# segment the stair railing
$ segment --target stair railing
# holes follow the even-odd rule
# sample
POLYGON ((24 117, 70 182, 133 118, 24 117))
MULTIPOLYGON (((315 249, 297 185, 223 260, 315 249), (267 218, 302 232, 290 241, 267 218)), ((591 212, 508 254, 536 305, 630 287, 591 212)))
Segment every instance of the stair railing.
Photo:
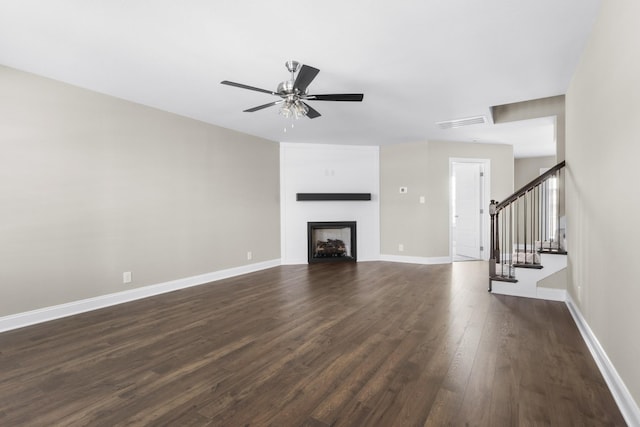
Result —
POLYGON ((490 206, 491 226, 489 274, 490 278, 489 291, 491 291, 491 280, 497 280, 511 282, 517 282, 515 275, 515 268, 542 268, 540 253, 564 253, 561 219, 561 183, 565 162, 562 161, 518 190, 501 202, 492 200, 490 206))

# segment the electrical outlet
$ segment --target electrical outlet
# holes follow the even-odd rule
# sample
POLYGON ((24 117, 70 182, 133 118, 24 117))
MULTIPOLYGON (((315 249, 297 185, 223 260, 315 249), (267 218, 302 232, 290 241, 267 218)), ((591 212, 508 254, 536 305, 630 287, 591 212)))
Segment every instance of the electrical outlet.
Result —
POLYGON ((130 272, 123 272, 123 282, 124 284, 131 283, 132 281, 132 273, 130 272))
POLYGON ((419 203, 421 204, 425 204, 425 196, 420 196, 419 199, 419 203))
POLYGON ((247 253, 247 260, 252 260, 252 253, 253 252, 249 251, 247 253))
POLYGON ((404 246, 403 244, 399 244, 398 247, 398 251, 403 252, 404 250, 404 246))
POLYGON ((408 187, 404 187, 404 186, 399 188, 399 192, 400 194, 404 194, 408 193, 408 187))

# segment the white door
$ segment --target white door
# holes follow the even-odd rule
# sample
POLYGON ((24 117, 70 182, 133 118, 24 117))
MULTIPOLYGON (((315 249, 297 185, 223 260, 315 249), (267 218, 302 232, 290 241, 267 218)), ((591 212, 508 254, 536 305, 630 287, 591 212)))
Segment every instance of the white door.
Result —
POLYGON ((453 192, 452 205, 453 209, 452 228, 452 240, 453 256, 470 258, 481 259, 481 199, 482 195, 481 188, 481 181, 482 163, 452 163, 453 192))

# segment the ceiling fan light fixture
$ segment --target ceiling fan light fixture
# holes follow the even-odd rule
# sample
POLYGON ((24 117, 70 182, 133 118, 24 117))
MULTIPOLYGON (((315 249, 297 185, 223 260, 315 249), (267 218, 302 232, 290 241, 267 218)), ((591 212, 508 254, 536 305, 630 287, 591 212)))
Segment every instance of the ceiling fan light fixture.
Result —
POLYGON ((296 100, 293 105, 293 109, 296 120, 307 115, 308 111, 308 107, 303 103, 299 100, 296 100))
POLYGON ((293 117, 296 119, 307 116, 308 111, 308 107, 296 97, 292 97, 286 100, 282 105, 279 111, 280 114, 286 118, 293 117))
POLYGON ((290 103, 286 102, 284 102, 278 113, 286 118, 289 118, 293 113, 290 103))
POLYGON ((297 119, 306 116, 308 110, 304 104, 298 100, 292 99, 287 99, 282 105, 279 111, 279 114, 286 118, 293 117, 297 119))

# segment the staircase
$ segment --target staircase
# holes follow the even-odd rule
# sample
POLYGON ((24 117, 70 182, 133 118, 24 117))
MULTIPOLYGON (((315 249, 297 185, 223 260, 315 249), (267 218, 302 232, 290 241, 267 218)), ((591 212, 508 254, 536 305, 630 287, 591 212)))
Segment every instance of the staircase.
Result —
POLYGON ((566 300, 566 277, 567 255, 564 242, 565 233, 564 218, 560 213, 563 209, 561 192, 565 162, 563 161, 529 183, 501 202, 492 200, 490 205, 491 223, 491 246, 489 270, 489 291, 493 293, 554 300, 566 300))

